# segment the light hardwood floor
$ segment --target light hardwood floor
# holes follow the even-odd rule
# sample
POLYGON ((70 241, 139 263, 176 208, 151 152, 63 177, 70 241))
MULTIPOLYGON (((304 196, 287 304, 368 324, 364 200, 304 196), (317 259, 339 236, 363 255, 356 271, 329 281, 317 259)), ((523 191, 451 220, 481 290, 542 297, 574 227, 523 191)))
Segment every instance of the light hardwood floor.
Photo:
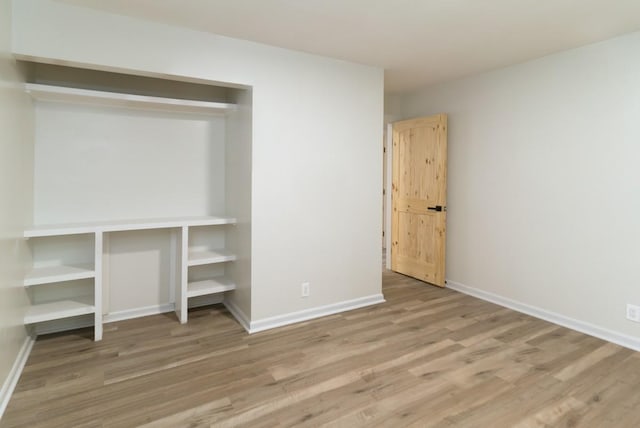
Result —
POLYGON ((383 283, 387 303, 248 336, 221 305, 192 311, 187 325, 179 325, 172 315, 160 315, 106 325, 103 342, 92 343, 90 330, 42 337, 37 341, 0 426, 5 427, 150 427, 211 426, 222 427, 323 426, 355 427, 359 426, 516 427, 640 427, 640 353, 445 289, 441 289, 386 271, 383 283))

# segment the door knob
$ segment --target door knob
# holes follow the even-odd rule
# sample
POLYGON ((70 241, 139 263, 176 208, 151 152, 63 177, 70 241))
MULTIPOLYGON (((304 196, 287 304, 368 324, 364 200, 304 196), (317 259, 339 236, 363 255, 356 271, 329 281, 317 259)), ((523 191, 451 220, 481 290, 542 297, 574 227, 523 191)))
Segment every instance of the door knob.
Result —
POLYGON ((437 212, 446 211, 446 207, 440 206, 442 205, 438 205, 431 207, 427 207, 428 210, 436 211, 437 212))

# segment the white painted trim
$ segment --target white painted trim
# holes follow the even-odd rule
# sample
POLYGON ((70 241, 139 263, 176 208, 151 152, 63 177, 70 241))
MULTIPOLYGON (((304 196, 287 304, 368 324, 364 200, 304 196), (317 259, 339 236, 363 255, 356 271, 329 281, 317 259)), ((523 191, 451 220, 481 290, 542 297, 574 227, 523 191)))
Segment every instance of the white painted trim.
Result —
POLYGON ((110 312, 110 276, 111 268, 110 270, 111 251, 110 246, 111 238, 111 233, 103 233, 103 251, 101 256, 102 264, 102 309, 102 318, 110 312))
POLYGON ((175 306, 172 302, 166 304, 150 306, 114 312, 108 314, 104 316, 103 322, 108 323, 153 315, 170 312, 174 312, 175 306))
POLYGON ((368 306, 386 302, 382 294, 373 295, 327 305, 290 313, 255 321, 251 321, 249 330, 249 333, 254 333, 295 323, 309 320, 368 306))
MULTIPOLYGON (((176 290, 178 279, 177 272, 179 267, 182 263, 169 263, 169 302, 176 302, 175 298, 176 290)), ((177 228, 171 228, 170 231, 170 260, 174 261, 178 260, 177 252, 178 248, 177 245, 178 235, 177 228)))
POLYGON ((24 231, 24 238, 90 233, 103 232, 112 232, 136 230, 163 229, 192 226, 202 226, 232 224, 237 224, 237 219, 230 217, 200 216, 194 217, 155 218, 145 219, 135 219, 119 221, 103 222, 74 223, 64 224, 42 225, 33 226, 24 231))
MULTIPOLYGON (((74 317, 40 323, 35 325, 36 336, 90 327, 94 327, 95 324, 93 319, 77 317, 74 317)), ((104 314, 103 319, 103 324, 158 314, 172 312, 176 309, 173 303, 144 307, 104 314)), ((189 308, 193 308, 222 303, 222 298, 215 296, 215 297, 198 300, 189 303, 189 308)))
POLYGON ((125 108, 139 108, 153 110, 214 115, 223 115, 230 111, 235 110, 236 106, 232 104, 184 99, 178 99, 125 93, 109 92, 41 84, 25 83, 25 90, 33 99, 45 101, 78 104, 86 104, 102 106, 125 108))
POLYGON ((392 218, 391 220, 392 212, 392 188, 393 166, 393 123, 387 124, 386 141, 386 158, 385 160, 387 169, 386 186, 385 224, 385 235, 386 269, 391 270, 391 245, 392 218))
POLYGON ((93 328, 95 324, 94 316, 90 314, 81 316, 59 319, 35 324, 34 332, 36 336, 61 332, 66 331, 92 327, 93 328))
POLYGON ((96 274, 94 280, 94 341, 98 341, 102 340, 103 332, 103 312, 102 308, 103 290, 103 268, 104 240, 104 233, 100 232, 95 232, 94 239, 95 246, 94 251, 94 266, 96 274))
POLYGON ((586 322, 565 316, 545 309, 530 305, 505 297, 449 280, 446 283, 448 288, 519 312, 524 313, 579 332, 605 340, 636 351, 640 351, 640 337, 631 336, 611 330, 586 322))
POLYGON ((1 419, 8 404, 29 356, 35 341, 33 337, 29 335, 25 339, 20 349, 12 367, 0 390, 0 419, 1 419))
POLYGON ((206 306, 210 306, 215 304, 219 304, 224 302, 224 293, 216 293, 218 294, 213 294, 194 297, 188 300, 188 309, 197 308, 206 306))
POLYGON ((251 334, 249 317, 234 303, 230 299, 225 298, 223 302, 224 305, 229 311, 236 319, 243 328, 249 333, 251 334))

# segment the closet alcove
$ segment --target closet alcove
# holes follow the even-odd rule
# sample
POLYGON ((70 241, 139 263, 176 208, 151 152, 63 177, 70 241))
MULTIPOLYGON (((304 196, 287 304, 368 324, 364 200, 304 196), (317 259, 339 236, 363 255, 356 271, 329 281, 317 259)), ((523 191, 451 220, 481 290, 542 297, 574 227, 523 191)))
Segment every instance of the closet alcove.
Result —
POLYGON ((33 98, 35 128, 33 134, 33 207, 24 236, 28 239, 32 262, 23 281, 32 303, 25 316, 25 324, 33 325, 37 334, 94 325, 96 341, 102 338, 102 323, 175 310, 178 321, 187 323, 189 306, 217 303, 227 299, 243 305, 251 299, 251 115, 252 95, 250 87, 171 76, 142 75, 25 61, 29 78, 24 90, 33 98))

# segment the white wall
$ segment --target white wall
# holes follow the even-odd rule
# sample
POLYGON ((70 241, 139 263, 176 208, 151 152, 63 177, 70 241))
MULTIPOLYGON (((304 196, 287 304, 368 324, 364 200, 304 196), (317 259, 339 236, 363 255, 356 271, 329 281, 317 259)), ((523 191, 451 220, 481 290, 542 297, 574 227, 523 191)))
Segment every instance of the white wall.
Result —
MULTIPOLYGON (((151 218, 217 215, 225 215, 225 118, 198 115, 38 101, 35 108, 34 179, 34 225, 151 218)), ((171 263, 171 231, 164 230, 111 233, 104 238, 108 245, 105 267, 108 279, 104 285, 105 293, 104 306, 105 314, 117 314, 135 309, 167 306, 174 301, 170 293, 171 263)), ((34 264, 46 263, 60 257, 63 237, 59 241, 44 237, 34 249, 34 264), (42 249, 50 240, 57 244, 42 249)), ((35 300, 52 299, 51 287, 37 287, 33 292, 35 300)), ((67 287, 77 295, 83 295, 94 288, 89 284, 74 283, 67 287)), ((67 263, 82 262, 92 264, 93 260, 67 260, 67 263)), ((86 255, 93 255, 93 241, 89 249, 83 248, 86 255)), ((60 299, 62 286, 53 287, 60 299)))
POLYGON ((36 112, 34 205, 34 224, 49 224, 147 218, 215 215, 224 213, 225 120, 222 116, 209 118, 198 115, 178 114, 121 108, 108 108, 37 101, 36 112))
POLYGON ((444 112, 449 114, 449 159, 447 276, 450 280, 624 335, 640 338, 640 325, 624 319, 626 302, 640 304, 640 121, 640 32, 503 69, 402 96, 402 117, 407 118, 444 112))
POLYGON ((379 69, 174 27, 127 18, 61 4, 48 0, 22 0, 14 3, 14 52, 21 55, 102 68, 121 69, 251 85, 253 90, 252 189, 251 201, 252 267, 251 319, 256 320, 381 293, 380 260, 381 125, 383 112, 383 71, 379 69), (311 297, 300 299, 300 283, 311 282, 311 297))
POLYGON ((225 295, 225 300, 245 315, 251 314, 251 194, 252 126, 252 97, 251 90, 236 91, 234 99, 229 100, 237 105, 236 109, 227 115, 227 144, 225 153, 226 157, 225 180, 226 189, 225 193, 227 214, 237 219, 236 225, 226 227, 226 247, 237 256, 237 260, 233 263, 226 264, 224 268, 229 270, 226 274, 233 278, 237 288, 232 292, 225 295))
POLYGON ((32 170, 29 153, 31 142, 32 117, 29 102, 22 90, 23 74, 10 55, 11 5, 8 0, 0 0, 0 416, 2 412, 2 406, 9 373, 26 338, 26 331, 22 321, 27 300, 22 284, 23 270, 27 257, 22 236, 26 214, 31 196, 31 178, 32 170))

